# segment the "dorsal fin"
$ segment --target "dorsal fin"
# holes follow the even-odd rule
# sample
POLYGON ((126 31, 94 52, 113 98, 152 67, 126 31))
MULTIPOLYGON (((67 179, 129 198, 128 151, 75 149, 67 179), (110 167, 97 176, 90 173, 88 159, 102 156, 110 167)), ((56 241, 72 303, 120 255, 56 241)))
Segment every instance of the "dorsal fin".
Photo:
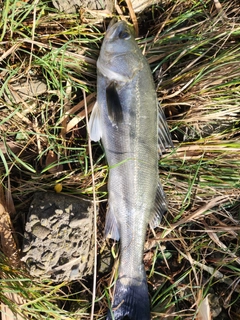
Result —
POLYGON ((168 127, 166 118, 164 113, 160 105, 159 104, 158 113, 158 136, 159 152, 161 156, 162 154, 162 153, 166 152, 166 149, 173 148, 173 144, 169 129, 168 127))

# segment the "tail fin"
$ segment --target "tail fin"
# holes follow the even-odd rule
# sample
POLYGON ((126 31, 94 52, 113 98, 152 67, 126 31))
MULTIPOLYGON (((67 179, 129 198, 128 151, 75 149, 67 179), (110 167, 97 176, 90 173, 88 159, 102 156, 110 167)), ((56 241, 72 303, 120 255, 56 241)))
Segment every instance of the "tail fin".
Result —
POLYGON ((109 310, 106 320, 150 320, 150 305, 149 301, 147 284, 146 280, 142 281, 139 285, 133 284, 124 285, 119 278, 116 283, 115 293, 114 298, 113 304, 111 310, 109 310))

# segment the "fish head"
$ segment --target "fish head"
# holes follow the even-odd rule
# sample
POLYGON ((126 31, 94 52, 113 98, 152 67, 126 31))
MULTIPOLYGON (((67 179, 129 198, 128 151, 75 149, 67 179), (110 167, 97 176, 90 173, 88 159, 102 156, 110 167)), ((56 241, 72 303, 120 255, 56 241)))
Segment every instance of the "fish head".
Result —
POLYGON ((126 53, 133 50, 133 48, 135 45, 135 40, 132 33, 130 28, 126 22, 124 21, 120 21, 115 23, 111 23, 108 28, 104 39, 103 48, 104 49, 106 53, 111 55, 114 54, 118 55, 119 54, 126 53))
POLYGON ((101 49, 99 58, 97 64, 98 69, 104 76, 109 78, 110 80, 126 82, 132 79, 137 71, 142 68, 143 64, 142 60, 143 58, 142 54, 139 48, 132 32, 128 24, 124 21, 120 21, 110 25, 106 32, 106 33, 101 49))

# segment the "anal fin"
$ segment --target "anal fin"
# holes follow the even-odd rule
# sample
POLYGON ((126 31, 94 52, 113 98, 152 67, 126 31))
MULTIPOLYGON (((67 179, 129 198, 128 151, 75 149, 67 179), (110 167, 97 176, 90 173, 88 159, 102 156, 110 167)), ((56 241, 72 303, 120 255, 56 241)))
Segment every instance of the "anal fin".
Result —
POLYGON ((157 189, 155 201, 154 210, 151 221, 150 222, 150 227, 154 229, 155 228, 159 226, 162 218, 163 216, 167 211, 167 200, 164 192, 162 187, 160 183, 159 182, 157 189))
POLYGON ((113 239, 117 241, 120 239, 120 235, 119 230, 118 223, 113 210, 109 207, 107 211, 106 217, 105 230, 105 235, 108 239, 109 238, 113 239))

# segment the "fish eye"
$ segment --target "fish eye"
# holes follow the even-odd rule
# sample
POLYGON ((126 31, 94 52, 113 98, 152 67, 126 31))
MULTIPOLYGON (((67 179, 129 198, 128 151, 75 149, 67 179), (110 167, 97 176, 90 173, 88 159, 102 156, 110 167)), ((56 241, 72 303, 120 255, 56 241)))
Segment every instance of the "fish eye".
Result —
POLYGON ((131 35, 130 34, 129 32, 125 31, 120 31, 118 37, 119 35, 119 39, 125 39, 125 40, 129 39, 131 35))

